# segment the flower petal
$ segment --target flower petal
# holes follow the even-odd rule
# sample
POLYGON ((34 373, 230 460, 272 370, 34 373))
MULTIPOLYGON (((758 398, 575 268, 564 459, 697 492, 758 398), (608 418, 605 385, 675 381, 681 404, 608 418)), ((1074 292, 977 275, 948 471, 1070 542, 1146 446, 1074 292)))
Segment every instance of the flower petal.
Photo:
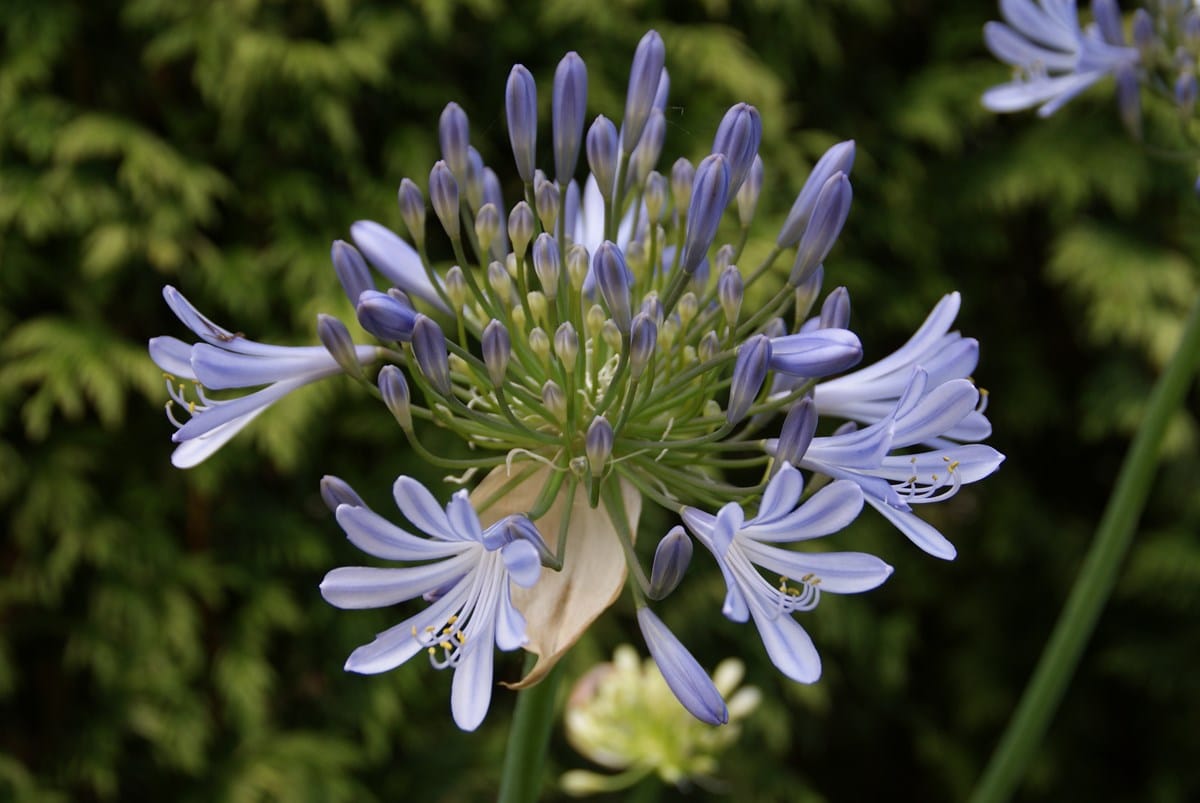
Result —
POLYGON ((509 543, 501 548, 501 555, 505 566, 513 582, 524 588, 532 588, 539 578, 541 573, 541 564, 537 549, 532 543, 524 540, 517 540, 509 543))
POLYGON ((789 514, 763 524, 753 520, 744 527, 741 534, 749 539, 771 542, 792 542, 816 538, 839 531, 847 526, 858 516, 863 504, 863 493, 858 484, 849 480, 837 480, 819 491, 789 514))
POLYGON ((410 295, 420 298, 444 313, 451 313, 430 281, 419 255, 410 245, 389 229, 377 222, 364 220, 355 222, 351 227, 351 236, 357 246, 375 268, 397 287, 410 295))
POLYGON ((475 730, 482 722, 490 706, 493 679, 494 654, 491 643, 481 643, 468 645, 454 672, 451 694, 451 707, 454 720, 460 729, 470 732, 475 730))
POLYGON ((751 605, 751 612, 767 653, 773 664, 787 677, 800 683, 812 683, 819 679, 821 672, 820 658, 810 637, 801 625, 790 616, 774 611, 765 611, 759 604, 751 605))
POLYGON ((815 579, 806 582, 814 583, 822 591, 836 593, 857 593, 873 589, 882 584, 893 573, 893 568, 874 555, 857 552, 806 553, 758 544, 752 541, 742 543, 742 548, 749 559, 769 572, 791 578, 802 578, 809 574, 816 575, 815 579))
POLYGON ((417 566, 397 568, 344 567, 334 569, 327 573, 320 586, 321 595, 331 604, 342 609, 364 609, 390 606, 422 595, 464 575, 474 562, 471 556, 463 556, 417 566))
POLYGON ((956 548, 937 529, 918 517, 910 511, 900 510, 883 502, 871 495, 866 495, 865 500, 895 526, 911 541, 928 554, 946 560, 953 560, 956 556, 956 548))
POLYGON ((397 506, 406 518, 418 529, 427 534, 445 541, 462 541, 471 537, 471 534, 457 531, 452 525, 446 513, 429 490, 419 482, 407 476, 400 476, 393 485, 393 493, 397 506))
POLYGON ((334 515, 351 542, 361 550, 372 556, 388 560, 417 561, 443 558, 462 553, 471 546, 460 542, 449 542, 418 537, 407 532, 370 509, 341 504, 334 515))

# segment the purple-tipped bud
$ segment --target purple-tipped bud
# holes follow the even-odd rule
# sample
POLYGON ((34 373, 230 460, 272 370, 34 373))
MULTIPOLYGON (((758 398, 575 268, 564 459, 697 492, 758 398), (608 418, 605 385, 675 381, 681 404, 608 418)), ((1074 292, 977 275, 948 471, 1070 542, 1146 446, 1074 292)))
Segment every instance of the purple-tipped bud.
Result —
POLYGON ((715 332, 710 330, 701 339, 696 350, 701 361, 708 362, 714 359, 720 351, 720 342, 715 332))
POLYGON ((704 159, 696 170, 689 207, 684 249, 681 260, 681 267, 688 274, 693 274, 703 260, 714 238, 728 199, 729 173, 725 157, 720 154, 712 154, 704 159))
POLYGON ((823 283, 823 267, 819 264, 808 278, 795 288, 795 294, 794 309, 797 320, 803 320, 807 318, 812 309, 823 283))
POLYGON ((606 201, 611 201, 615 187, 618 156, 618 137, 615 125, 601 114, 595 120, 587 132, 586 143, 586 151, 589 167, 596 180, 602 196, 606 201))
POLYGON ((457 103, 452 102, 447 104, 439 119, 439 142, 443 158, 457 180, 465 183, 467 177, 468 163, 469 132, 467 115, 457 103))
POLYGON ((523 182, 532 183, 534 177, 537 128, 537 99, 535 82, 529 71, 523 65, 515 65, 509 75, 506 90, 506 111, 510 140, 518 172, 523 182))
POLYGON ((665 118, 662 111, 653 109, 645 128, 641 140, 631 156, 626 183, 626 190, 645 182, 646 177, 657 163, 665 140, 666 128, 665 118))
POLYGON ((1144 57, 1155 47, 1157 40, 1153 18, 1145 8, 1137 8, 1134 13, 1131 28, 1133 44, 1137 47, 1144 57))
POLYGON ((433 167, 430 174, 429 187, 430 199, 436 215, 451 240, 458 240, 460 236, 459 205, 458 184, 445 162, 439 160, 433 167))
POLYGON ((671 189, 675 207, 681 214, 686 212, 690 203, 695 174, 695 169, 689 160, 681 157, 673 164, 670 179, 671 189))
POLYGON ((568 250, 566 256, 568 277, 573 290, 578 291, 582 289, 587 276, 589 259, 586 247, 580 244, 574 244, 568 250))
POLYGON ((614 435, 611 425, 603 415, 594 417, 587 431, 585 439, 585 447, 589 468, 593 477, 600 477, 611 455, 614 441, 614 435))
POLYGON ((736 324, 743 298, 743 279, 736 266, 730 265, 724 269, 718 279, 718 301, 721 307, 728 325, 732 327, 736 324))
POLYGON ((669 595, 680 583, 689 565, 693 552, 692 541, 682 526, 675 526, 661 539, 656 549, 652 565, 648 595, 651 599, 660 600, 669 595))
POLYGON ((407 341, 411 339, 413 328, 417 314, 410 305, 405 304, 387 293, 367 289, 360 296, 356 309, 356 317, 363 329, 381 340, 390 341, 407 341))
POLYGON ((502 388, 511 356, 511 344, 508 332, 502 323, 493 319, 485 328, 481 337, 481 349, 484 362, 490 379, 494 386, 502 388))
POLYGON ((804 456, 815 434, 818 418, 815 404, 811 396, 807 396, 792 406, 782 424, 775 453, 776 464, 788 463, 796 466, 804 456))
POLYGON ((662 325, 664 317, 664 309, 661 301, 656 292, 652 291, 643 298, 640 312, 646 315, 659 326, 662 325))
POLYGON ((744 418, 762 387, 770 364, 772 348, 770 339, 761 334, 750 337, 738 350, 731 380, 729 403, 726 412, 727 423, 733 424, 744 418))
POLYGON ((621 132, 622 149, 626 155, 630 154, 638 144, 650 115, 660 83, 665 60, 665 47, 659 34, 652 29, 642 37, 636 50, 632 63, 621 132))
POLYGON ((359 496, 344 480, 332 475, 325 475, 320 482, 320 493, 323 501, 331 512, 335 512, 339 506, 344 504, 356 507, 367 507, 366 503, 359 496))
POLYGON ((542 286, 542 291, 549 300, 554 300, 557 296, 559 278, 561 271, 561 260, 558 245, 552 236, 544 232, 535 239, 532 251, 534 267, 536 273, 542 286))
POLYGON ((357 304, 362 292, 374 289, 374 283, 365 260, 356 248, 341 240, 335 240, 331 249, 331 257, 336 275, 351 305, 357 304))
POLYGON ((743 228, 749 227, 754 217, 764 178, 764 167, 761 157, 756 156, 746 177, 736 197, 739 221, 743 228))
POLYGON ((637 610, 638 623, 648 648, 668 686, 686 710, 698 719, 712 725, 720 725, 729 722, 728 710, 719 692, 706 672, 666 626, 647 606, 637 610))
POLYGON ((736 194, 749 172, 757 155, 762 135, 762 127, 760 115, 755 107, 745 103, 739 103, 728 110, 721 122, 715 135, 712 152, 723 154, 726 158, 729 171, 729 194, 736 194))
POLYGON ((843 329, 817 329, 812 331, 778 337, 771 340, 770 368, 794 376, 810 378, 823 376, 850 368, 861 360, 862 352, 861 342, 853 332, 843 329))
POLYGON ((629 363, 630 377, 635 380, 639 379, 647 367, 655 351, 657 342, 658 330, 655 320, 643 311, 633 318, 631 325, 629 363))
POLYGON ((465 305, 469 289, 463 272, 460 266, 454 265, 447 270, 444 281, 444 288, 452 306, 456 310, 461 311, 465 305))
POLYGON ((841 286, 832 291, 826 298, 822 306, 819 322, 820 328, 831 328, 844 329, 848 328, 851 310, 850 297, 847 288, 841 286))
POLYGON ((786 248, 796 244, 806 230, 821 191, 832 176, 839 172, 849 175, 855 159, 855 144, 853 139, 833 145, 817 162, 797 197, 777 238, 777 245, 781 248, 786 248))
POLYGON ((493 203, 486 203, 477 210, 475 225, 476 235, 482 249, 485 253, 489 251, 496 238, 500 233, 501 227, 501 220, 499 211, 493 203))
POLYGON ((458 180, 465 193, 470 210, 478 210, 486 201, 484 197, 484 184, 485 168, 480 153, 473 147, 468 147, 468 158, 465 178, 458 180))
POLYGON ((415 359, 422 373, 434 388, 445 397, 451 395, 451 381, 446 340, 442 331, 435 321, 425 315, 417 314, 412 331, 412 347, 415 359))
POLYGON ((519 260, 524 258, 529 244, 533 236, 536 223, 532 210, 525 201, 520 201, 510 213, 508 223, 508 232, 512 245, 513 252, 519 260))
POLYGON ((661 72, 653 103, 653 108, 665 113, 670 87, 670 79, 668 71, 665 66, 661 72))
POLYGON ((560 193, 557 185, 549 181, 542 181, 535 190, 535 200, 538 216, 544 231, 554 232, 560 211, 560 193))
POLYGON ((1189 70, 1180 74, 1175 84, 1175 100, 1182 114, 1188 117, 1192 115, 1196 103, 1198 92, 1197 78, 1194 72, 1189 70))
POLYGON ((646 177, 643 199, 646 207, 648 222, 652 225, 658 224, 661 220, 666 207, 667 183, 666 178, 656 171, 652 170, 646 177))
POLYGON ((566 373, 571 375, 574 371, 579 351, 579 339, 575 328, 572 323, 568 321, 561 324, 556 331, 554 339, 554 350, 566 373))
POLYGON ((596 279, 597 286, 613 321, 621 333, 629 333, 631 321, 630 275, 621 251, 616 245, 609 241, 604 241, 599 247, 593 260, 593 269, 596 279))
POLYGON ((584 61, 572 50, 561 60, 555 73, 552 102, 553 139, 556 181, 565 186, 573 179, 586 115, 587 87, 587 71, 584 61))
POLYGON ((822 264, 835 243, 847 219, 852 199, 852 192, 849 181, 844 173, 838 172, 829 178, 818 197, 808 224, 800 241, 797 254, 788 283, 794 287, 803 283, 817 266, 822 264))
POLYGON ((377 382, 383 401, 398 423, 405 432, 410 431, 412 424, 409 387, 400 369, 394 365, 386 365, 379 372, 377 382))
POLYGON ((565 394, 560 386, 552 380, 548 380, 542 387, 542 400, 544 408, 557 420, 562 421, 567 418, 567 402, 565 394))
POLYGON ((505 267, 500 262, 494 261, 489 264, 487 272, 488 283, 501 303, 507 305, 510 301, 512 293, 512 279, 505 267))
POLYGON ((403 178, 398 193, 398 203, 401 217, 413 241, 419 248, 423 248, 425 240, 426 211, 424 198, 418 186, 408 178, 403 178))
POLYGON ((337 318, 319 313, 317 330, 319 338, 326 349, 342 369, 348 374, 357 378, 362 378, 362 367, 357 357, 356 347, 346 326, 337 318))

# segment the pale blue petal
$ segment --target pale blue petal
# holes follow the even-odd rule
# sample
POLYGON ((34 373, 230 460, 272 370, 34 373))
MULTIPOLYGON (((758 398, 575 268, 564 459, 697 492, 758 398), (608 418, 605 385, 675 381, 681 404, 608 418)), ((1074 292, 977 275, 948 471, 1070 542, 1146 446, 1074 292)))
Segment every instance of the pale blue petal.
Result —
POLYGON ((801 467, 806 467, 818 463, 844 468, 860 468, 869 469, 877 466, 892 447, 893 422, 889 418, 867 427, 838 435, 815 437, 801 462, 801 467))
POLYGON ((499 649, 507 651, 518 649, 528 642, 525 619, 512 603, 510 587, 506 583, 501 592, 502 596, 497 607, 496 645, 499 649))
POLYGON ((196 379, 191 367, 191 346, 174 337, 162 336, 153 338, 149 342, 149 353, 152 360, 160 369, 174 377, 195 381, 196 379))
POLYGON ((470 569, 473 562, 468 555, 418 566, 398 568, 342 567, 329 571, 320 585, 321 595, 331 604, 342 609, 360 609, 384 607, 418 597, 461 577, 470 569))
POLYGON ((482 527, 477 514, 470 502, 468 491, 461 490, 452 495, 451 499, 447 506, 446 511, 452 532, 464 538, 482 543, 483 539, 482 527))
POLYGON ((643 607, 637 611, 638 622, 648 648, 668 686, 685 708, 698 719, 712 725, 728 723, 728 711, 724 701, 709 676, 675 636, 649 608, 643 607))
POLYGON ((1002 15, 1016 30, 1033 40, 1064 51, 1071 51, 1077 48, 1079 32, 1077 19, 1073 3, 1066 4, 1055 10, 1055 14, 1048 13, 1028 0, 1001 0, 1000 5, 1002 15))
POLYGON ((934 475, 945 478, 948 466, 953 462, 958 479, 964 484, 976 482, 993 473, 1006 458, 992 447, 981 444, 967 444, 946 449, 913 455, 898 455, 886 457, 879 469, 872 473, 893 481, 904 482, 915 476, 923 481, 934 475))
POLYGON ((713 532, 716 522, 715 517, 696 508, 686 507, 681 510, 681 517, 686 525, 694 534, 707 540, 711 545, 713 532))
POLYGON ((969 380, 959 379, 947 382, 934 388, 924 395, 915 407, 896 419, 894 429, 892 447, 897 448, 922 442, 942 435, 950 430, 977 408, 979 392, 969 380))
POLYGON ((524 588, 529 588, 535 585, 540 575, 541 565, 537 549, 529 541, 517 540, 509 543, 501 548, 501 555, 505 566, 512 580, 524 588))
POLYGON ((733 502, 729 502, 718 511, 712 532, 711 540, 718 556, 724 556, 736 533, 741 529, 744 519, 744 514, 740 506, 733 502))
POLYGON ((297 388, 322 378, 322 374, 311 374, 293 379, 279 382, 243 397, 219 402, 204 410, 198 410, 189 421, 171 437, 174 442, 183 442, 208 434, 220 426, 241 418, 261 411, 297 388))
POLYGON ((265 406, 251 410, 244 415, 212 429, 205 433, 182 443, 172 452, 171 461, 174 466, 181 469, 194 467, 213 454, 265 410, 265 406))
POLYGON ((742 534, 748 538, 770 542, 792 542, 824 536, 844 529, 858 516, 863 504, 863 494, 858 484, 849 480, 837 480, 819 491, 803 504, 788 515, 764 524, 752 523, 743 528, 742 534))
POLYGON ((794 510, 800 498, 804 483, 802 474, 788 463, 784 463, 768 484, 763 494, 756 516, 744 525, 747 529, 767 524, 774 520, 789 514, 794 510))
POLYGON ((446 541, 461 541, 470 538, 470 534, 460 533, 454 530, 449 519, 435 498, 421 483, 407 476, 401 476, 394 482, 393 493, 397 506, 407 519, 416 527, 423 532, 446 541))
POLYGON ((482 722, 489 708, 492 693, 494 653, 492 649, 492 638, 483 639, 492 634, 476 633, 469 638, 481 639, 478 643, 468 643, 454 672, 451 694, 451 706, 453 718, 457 726, 464 731, 474 731, 482 722))
POLYGON ((342 370, 332 356, 324 347, 308 348, 297 348, 294 353, 286 356, 267 357, 243 354, 201 343, 192 348, 192 367, 196 377, 206 388, 219 389, 253 387, 311 374, 330 375, 338 373, 342 370))
POLYGON ((1017 67, 1043 66, 1047 69, 1059 71, 1069 71, 1074 69, 1078 59, 1076 53, 1048 49, 1035 44, 1003 23, 990 22, 984 25, 984 39, 988 48, 1000 60, 1017 67))
POLYGON ((819 679, 821 672, 820 658, 809 635, 792 617, 773 610, 766 610, 755 604, 750 610, 770 660, 784 675, 797 682, 812 683, 819 679))
POLYGON ((409 533, 367 508, 341 505, 334 515, 350 541, 361 550, 373 556, 387 560, 414 561, 437 559, 461 553, 473 547, 461 542, 448 542, 418 537, 409 533))
POLYGON ((232 332, 219 326, 202 314, 175 288, 168 285, 163 288, 164 298, 170 308, 185 326, 210 344, 232 351, 263 356, 279 356, 288 352, 291 347, 262 344, 247 339, 242 335, 232 332))
POLYGON ((818 589, 823 592, 840 593, 858 593, 873 589, 882 584, 893 572, 892 567, 873 555, 855 552, 804 553, 750 542, 742 544, 746 556, 753 562, 769 572, 788 578, 799 579, 811 574, 817 579, 804 582, 815 582, 819 579, 818 589))
POLYGON ((351 227, 351 235, 356 245, 374 267, 397 287, 410 295, 420 298, 442 312, 450 313, 449 309, 441 299, 429 278, 418 254, 410 245, 389 229, 378 223, 364 220, 355 222, 351 227))
POLYGON ((450 614, 461 607, 466 597, 466 590, 459 583, 448 593, 419 613, 378 634, 375 640, 354 650, 345 663, 344 670, 365 674, 374 674, 390 670, 403 663, 428 646, 413 634, 425 633, 427 627, 441 627, 447 620, 450 614))
POLYGON ((847 329, 819 329, 812 332, 784 336, 771 339, 770 367, 775 370, 794 375, 808 377, 818 377, 844 370, 861 361, 862 347, 857 335, 847 329))
POLYGON ((953 560, 956 556, 956 549, 938 530, 909 511, 899 510, 867 494, 866 501, 886 518, 911 541, 928 554, 946 560, 953 560))

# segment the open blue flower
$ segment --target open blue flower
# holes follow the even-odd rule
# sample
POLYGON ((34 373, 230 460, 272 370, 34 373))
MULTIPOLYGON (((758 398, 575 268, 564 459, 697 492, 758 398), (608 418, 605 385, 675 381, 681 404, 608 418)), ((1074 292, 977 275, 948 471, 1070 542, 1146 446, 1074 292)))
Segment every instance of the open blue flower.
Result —
POLYGON ((804 483, 800 472, 785 462, 766 487, 756 516, 746 521, 741 506, 728 502, 715 516, 688 506, 681 513, 686 526, 717 560, 728 588, 722 612, 736 622, 753 618, 771 660, 788 678, 805 683, 815 682, 821 674, 820 659, 809 635, 790 614, 815 608, 822 592, 855 593, 870 590, 885 582, 893 568, 875 556, 854 552, 799 552, 777 546, 821 537, 843 529, 855 519, 863 505, 863 495, 858 485, 849 481, 834 481, 798 506, 804 483), (778 578, 777 583, 766 580, 760 569, 778 578))
MULTIPOLYGON (((172 454, 172 463, 179 468, 191 468, 211 455, 272 404, 298 388, 344 370, 324 346, 292 347, 258 343, 220 327, 203 315, 174 288, 168 285, 163 292, 166 302, 179 319, 205 342, 188 344, 174 337, 155 337, 148 342, 151 359, 167 374, 167 385, 171 400, 167 404, 168 414, 178 428, 172 439, 181 445, 172 454), (267 386, 249 395, 227 400, 212 399, 203 391, 256 387, 267 386), (186 399, 183 386, 174 384, 177 378, 194 382, 197 401, 186 399), (172 411, 174 404, 186 408, 192 417, 185 423, 176 420, 172 411)), ((371 346, 356 346, 353 353, 361 364, 369 364, 377 358, 378 349, 371 346)))
POLYGON ((443 510, 430 492, 416 480, 402 475, 393 486, 396 504, 408 520, 428 537, 419 537, 397 526, 365 507, 347 504, 337 506, 336 517, 352 544, 377 558, 414 563, 401 568, 343 567, 330 571, 319 586, 326 601, 344 610, 389 606, 421 596, 430 606, 380 634, 372 642, 356 649, 346 661, 345 670, 371 674, 393 669, 424 649, 435 668, 455 668, 450 701, 454 720, 462 730, 474 730, 482 722, 490 704, 493 674, 493 646, 510 651, 527 644, 524 619, 511 602, 511 583, 527 588, 536 584, 541 569, 539 553, 545 548, 535 527, 524 516, 509 516, 484 529, 464 490, 455 494, 443 510))

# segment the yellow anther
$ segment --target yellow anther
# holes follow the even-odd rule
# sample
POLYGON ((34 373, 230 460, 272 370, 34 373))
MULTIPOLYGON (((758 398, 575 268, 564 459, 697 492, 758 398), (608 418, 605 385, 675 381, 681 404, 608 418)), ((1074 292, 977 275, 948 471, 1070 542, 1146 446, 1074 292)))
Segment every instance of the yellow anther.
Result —
POLYGON ((427 653, 432 657, 436 655, 436 651, 434 647, 433 648, 432 646, 427 648, 427 653))
POLYGON ((450 641, 442 641, 438 644, 443 650, 448 651, 452 650, 453 646, 450 641))
POLYGON ((952 461, 948 466, 948 471, 953 472, 957 469, 960 464, 960 461, 952 461))
POLYGON ((190 401, 188 404, 188 409, 190 414, 195 414, 196 410, 196 405, 194 401, 190 401))
POLYGON ((447 622, 450 626, 456 623, 458 619, 458 615, 453 615, 448 618, 447 622))
POLYGON ((466 637, 464 633, 460 631, 455 633, 455 638, 460 644, 464 644, 466 640, 466 637))
POLYGON ((418 631, 415 625, 411 627, 411 634, 413 637, 417 637, 418 633, 418 631))

